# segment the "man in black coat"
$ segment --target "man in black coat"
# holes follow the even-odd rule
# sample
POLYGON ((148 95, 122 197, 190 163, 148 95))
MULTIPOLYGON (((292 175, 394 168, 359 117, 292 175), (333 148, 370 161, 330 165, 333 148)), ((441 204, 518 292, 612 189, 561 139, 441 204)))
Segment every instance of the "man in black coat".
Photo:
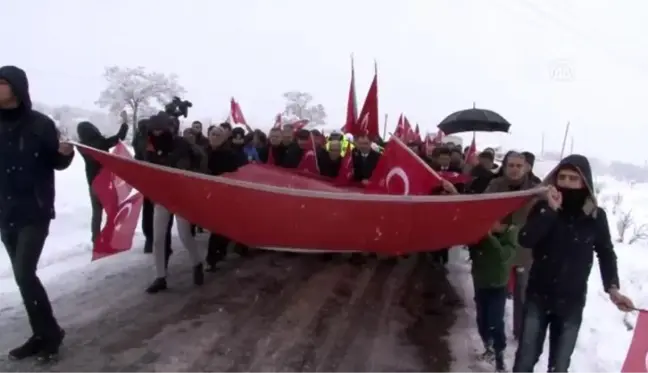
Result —
POLYGON ((612 302, 622 311, 631 311, 634 307, 631 300, 619 292, 619 282, 616 257, 611 240, 607 218, 604 210, 598 207, 592 190, 593 181, 590 165, 586 157, 579 155, 570 155, 563 160, 548 178, 551 182, 545 200, 539 201, 531 210, 524 226, 519 233, 519 244, 532 250, 533 262, 529 274, 523 314, 522 328, 513 372, 533 372, 534 367, 542 353, 545 336, 549 328, 549 371, 566 372, 577 340, 587 293, 587 284, 593 262, 593 255, 597 255, 604 289, 609 295, 612 302))
MULTIPOLYGON (((125 139, 128 131, 127 114, 123 111, 120 116, 122 123, 117 134, 109 137, 104 136, 95 125, 87 121, 80 122, 77 126, 77 132, 80 143, 100 150, 107 151, 111 148, 117 145, 118 142, 125 139)), ((92 189, 92 182, 102 169, 101 164, 88 155, 81 153, 85 163, 85 168, 89 189, 92 213, 91 218, 91 242, 94 243, 100 233, 102 220, 103 208, 101 202, 96 194, 92 189)))
MULTIPOLYGON (((150 118, 138 120, 137 131, 133 137, 133 147, 136 160, 147 161, 146 154, 151 145, 149 141, 149 130, 150 118)), ((153 253, 153 215, 154 205, 152 201, 144 196, 141 215, 141 225, 143 233, 145 237, 144 253, 153 253)), ((166 241, 165 245, 168 257, 173 251, 171 247, 172 239, 172 233, 173 219, 171 216, 166 233, 166 241)))
POLYGON ((56 356, 64 335, 55 318, 46 292, 35 271, 48 233, 51 220, 55 218, 55 181, 54 170, 63 170, 69 166, 74 156, 72 144, 60 142, 58 132, 52 119, 32 108, 27 77, 24 71, 14 66, 0 67, 0 171, 0 235, 12 264, 14 275, 24 303, 33 333, 27 342, 9 352, 10 359, 21 359, 36 355, 40 360, 47 361, 56 356))

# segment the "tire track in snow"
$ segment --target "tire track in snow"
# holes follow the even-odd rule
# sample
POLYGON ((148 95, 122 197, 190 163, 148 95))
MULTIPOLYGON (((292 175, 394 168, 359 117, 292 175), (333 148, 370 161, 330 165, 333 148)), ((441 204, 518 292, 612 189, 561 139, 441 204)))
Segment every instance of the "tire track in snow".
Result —
POLYGON ((310 302, 310 307, 297 315, 300 319, 298 325, 293 327, 289 324, 285 325, 279 324, 277 333, 269 338, 274 339, 270 353, 259 355, 256 361, 250 368, 249 372, 259 372, 262 365, 266 369, 273 367, 278 371, 291 369, 296 372, 304 372, 313 371, 309 363, 314 360, 314 350, 318 341, 316 329, 337 314, 342 306, 346 303, 345 299, 354 294, 359 298, 364 292, 375 272, 376 266, 374 262, 363 268, 351 265, 346 260, 339 265, 341 270, 337 274, 337 278, 326 286, 326 292, 322 291, 313 284, 315 288, 311 290, 313 298, 319 296, 318 300, 310 302))
POLYGON ((265 371, 283 369, 281 356, 297 342, 306 339, 305 330, 319 313, 321 308, 332 293, 333 289, 342 278, 343 272, 349 265, 326 262, 320 272, 311 277, 286 303, 286 307, 279 317, 270 323, 266 324, 267 328, 258 331, 264 337, 256 336, 257 344, 250 340, 254 347, 251 361, 244 368, 233 366, 227 371, 265 371))
POLYGON ((188 371, 240 371, 239 367, 244 366, 252 356, 250 352, 255 341, 259 340, 259 335, 273 321, 280 317, 289 302, 305 283, 307 283, 327 264, 319 259, 321 258, 304 256, 290 257, 283 257, 276 262, 275 269, 282 270, 267 283, 248 287, 249 292, 245 298, 255 300, 252 305, 247 302, 230 303, 222 302, 227 313, 234 315, 224 332, 210 340, 205 340, 199 356, 189 367, 188 371))
POLYGON ((316 355, 319 361, 316 366, 316 371, 356 371, 347 367, 349 351, 365 328, 377 325, 377 314, 373 306, 379 302, 383 287, 394 268, 394 264, 387 261, 378 261, 374 259, 369 262, 373 267, 370 278, 365 285, 359 284, 354 290, 354 294, 349 301, 328 327, 329 332, 324 343, 324 351, 320 351, 316 355))

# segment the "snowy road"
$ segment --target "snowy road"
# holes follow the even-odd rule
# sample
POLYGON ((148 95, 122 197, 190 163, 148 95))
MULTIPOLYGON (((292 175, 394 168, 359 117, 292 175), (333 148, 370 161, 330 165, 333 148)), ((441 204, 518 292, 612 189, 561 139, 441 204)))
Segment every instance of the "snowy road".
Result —
MULTIPOLYGON (((343 260, 323 261, 320 256, 289 255, 267 252, 247 258, 235 258, 224 264, 221 273, 209 274, 205 287, 198 289, 192 287, 187 254, 179 250, 173 257, 170 270, 170 292, 153 296, 142 292, 152 277, 150 257, 138 252, 122 254, 75 270, 47 277, 48 267, 42 270, 58 319, 67 332, 62 360, 51 369, 62 371, 449 371, 450 353, 444 337, 453 323, 456 297, 441 272, 431 270, 430 264, 413 257, 396 263, 374 260, 359 268, 343 260)), ((17 294, 5 293, 0 314, 0 350, 7 351, 28 336, 28 326, 17 294)), ((0 361, 0 371, 46 370, 31 362, 12 362, 3 357, 0 361)))

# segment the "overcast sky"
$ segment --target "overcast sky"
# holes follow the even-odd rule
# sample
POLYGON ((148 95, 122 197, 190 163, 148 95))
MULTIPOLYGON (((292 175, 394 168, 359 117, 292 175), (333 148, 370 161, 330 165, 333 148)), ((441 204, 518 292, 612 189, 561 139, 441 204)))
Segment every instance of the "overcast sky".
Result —
POLYGON ((478 145, 495 142, 539 152, 542 132, 546 132, 546 149, 560 149, 565 123, 571 120, 575 152, 643 163, 648 156, 643 105, 648 78, 648 23, 648 3, 644 0, 472 0, 344 0, 188 0, 184 1, 158 0, 5 0, 2 4, 2 63, 22 66, 29 74, 33 99, 46 103, 92 107, 104 85, 102 74, 105 65, 138 66, 165 73, 177 73, 194 105, 189 119, 211 117, 221 120, 227 111, 229 96, 237 97, 249 122, 268 128, 275 114, 283 109, 282 93, 291 90, 309 91, 327 109, 329 123, 336 128, 344 122, 350 53, 355 55, 358 98, 360 106, 373 76, 374 59, 378 61, 380 114, 388 113, 391 130, 401 110, 430 132, 447 114, 473 105, 497 111, 512 123, 511 135, 477 134, 478 145))

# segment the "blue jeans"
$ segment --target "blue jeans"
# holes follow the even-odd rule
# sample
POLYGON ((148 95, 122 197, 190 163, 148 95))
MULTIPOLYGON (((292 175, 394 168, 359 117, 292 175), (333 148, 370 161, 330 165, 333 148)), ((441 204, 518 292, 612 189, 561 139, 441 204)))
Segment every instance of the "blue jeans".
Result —
POLYGON ((476 315, 478 331, 482 340, 486 346, 492 343, 492 347, 496 353, 502 352, 506 347, 505 322, 504 324, 505 308, 508 292, 506 287, 499 287, 495 288, 475 288, 476 315))
POLYGON ((554 312, 548 307, 531 298, 527 297, 524 307, 522 328, 513 368, 513 372, 532 372, 542 353, 547 331, 549 329, 549 372, 567 372, 570 364, 570 359, 575 347, 582 319, 582 307, 573 307, 563 310, 559 313, 554 312))

